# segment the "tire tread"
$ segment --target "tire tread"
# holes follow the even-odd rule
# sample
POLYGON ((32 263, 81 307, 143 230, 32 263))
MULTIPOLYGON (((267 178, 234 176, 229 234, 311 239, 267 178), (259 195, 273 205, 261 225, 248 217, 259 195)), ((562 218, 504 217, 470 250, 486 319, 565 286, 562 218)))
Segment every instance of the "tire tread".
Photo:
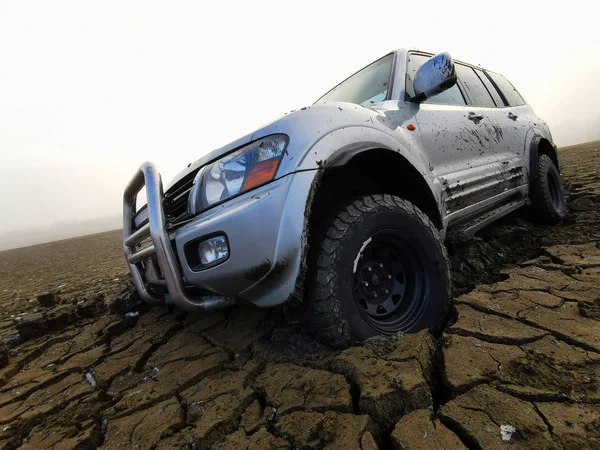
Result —
POLYGON ((536 215, 536 219, 544 223, 553 224, 557 223, 564 218, 564 214, 557 212, 554 206, 548 185, 547 174, 551 167, 557 168, 552 160, 546 153, 539 156, 538 165, 538 178, 534 180, 530 183, 530 197, 532 204, 532 209, 536 215))
MULTIPOLYGON (((337 278, 335 270, 344 238, 350 234, 353 227, 362 221, 365 214, 369 214, 384 210, 394 211, 399 209, 416 218, 424 225, 433 240, 437 242, 443 253, 443 257, 448 260, 445 246, 441 235, 428 216, 406 200, 387 194, 374 194, 360 197, 345 205, 331 221, 318 245, 319 250, 316 258, 316 266, 308 282, 308 308, 307 325, 309 332, 321 341, 338 348, 345 348, 352 343, 352 338, 348 324, 340 314, 340 300, 336 295, 335 285, 337 278)), ((451 294, 451 287, 449 265, 446 264, 446 289, 449 299, 451 294)), ((447 315, 450 302, 446 302, 443 315, 447 315)))

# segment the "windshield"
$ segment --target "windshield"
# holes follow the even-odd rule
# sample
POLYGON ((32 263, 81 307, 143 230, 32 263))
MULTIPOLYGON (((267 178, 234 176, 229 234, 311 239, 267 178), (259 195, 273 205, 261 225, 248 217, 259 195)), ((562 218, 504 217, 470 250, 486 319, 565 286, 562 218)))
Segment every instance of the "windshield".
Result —
POLYGON ((316 102, 321 103, 337 101, 353 103, 365 106, 386 100, 388 93, 391 72, 393 61, 393 54, 389 54, 356 73, 341 83, 316 102))

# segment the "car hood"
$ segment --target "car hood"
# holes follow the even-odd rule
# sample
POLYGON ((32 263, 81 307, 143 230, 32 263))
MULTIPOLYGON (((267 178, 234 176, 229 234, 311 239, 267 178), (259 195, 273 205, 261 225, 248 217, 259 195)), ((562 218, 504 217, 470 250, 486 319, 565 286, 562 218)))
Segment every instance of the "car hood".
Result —
MULTIPOLYGON (((331 102, 325 104, 319 104, 301 108, 284 114, 278 118, 260 127, 256 130, 220 148, 213 150, 190 164, 170 181, 167 187, 166 192, 179 181, 203 166, 236 149, 264 136, 275 133, 296 134, 294 138, 302 140, 316 138, 319 133, 325 133, 327 129, 333 129, 341 125, 350 125, 352 121, 352 116, 340 115, 340 111, 359 111, 363 114, 370 114, 374 116, 384 116, 379 109, 380 105, 373 105, 367 108, 355 104, 331 102), (319 131, 313 129, 315 124, 318 124, 319 131)), ((356 123, 364 123, 362 116, 356 123)))
POLYGON ((217 159, 223 155, 237 148, 245 145, 251 142, 254 131, 220 148, 213 150, 191 163, 183 170, 176 175, 169 183, 165 191, 167 191, 180 180, 201 167, 217 159))

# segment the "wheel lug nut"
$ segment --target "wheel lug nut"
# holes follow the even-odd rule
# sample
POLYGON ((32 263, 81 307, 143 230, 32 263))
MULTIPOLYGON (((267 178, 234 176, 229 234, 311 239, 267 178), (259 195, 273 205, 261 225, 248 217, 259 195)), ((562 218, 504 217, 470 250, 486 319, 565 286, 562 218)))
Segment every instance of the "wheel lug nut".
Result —
POLYGON ((391 279, 392 277, 392 275, 390 274, 388 274, 388 279, 391 279))
POLYGON ((383 263, 380 263, 379 267, 380 265, 380 268, 382 268, 384 267, 383 263))
POLYGON ((368 270, 369 272, 372 271, 372 267, 368 267, 368 270))
POLYGON ((374 292, 373 295, 374 298, 377 298, 378 296, 376 292, 374 292))
POLYGON ((389 293, 389 292, 386 288, 384 291, 385 296, 386 295, 390 294, 389 293))
POLYGON ((369 283, 365 281, 363 282, 364 286, 367 286, 367 288, 369 284, 367 284, 369 283))

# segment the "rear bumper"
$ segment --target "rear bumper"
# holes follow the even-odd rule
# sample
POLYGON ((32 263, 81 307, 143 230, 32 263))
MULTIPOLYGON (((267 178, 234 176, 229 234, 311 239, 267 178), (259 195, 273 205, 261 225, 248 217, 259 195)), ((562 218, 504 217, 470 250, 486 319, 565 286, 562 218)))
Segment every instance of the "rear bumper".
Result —
POLYGON ((202 213, 170 235, 165 231, 165 222, 160 199, 160 177, 153 165, 146 163, 139 169, 146 181, 150 224, 133 231, 133 197, 143 185, 138 172, 126 190, 124 213, 124 250, 138 291, 145 300, 154 303, 163 301, 163 297, 155 293, 149 280, 154 279, 153 261, 157 262, 170 297, 175 304, 186 310, 214 308, 214 299, 209 302, 210 308, 198 306, 205 297, 195 298, 186 286, 216 294, 208 298, 240 298, 260 306, 272 306, 283 303, 295 292, 296 282, 301 271, 302 256, 306 246, 304 236, 306 206, 316 171, 294 173, 238 197, 202 213), (202 270, 194 270, 188 259, 189 254, 197 251, 198 242, 217 234, 224 234, 229 244, 229 258, 221 264, 202 270), (152 239, 153 249, 149 250, 135 248, 143 236, 146 227, 152 239), (149 195, 151 190, 155 192, 154 196, 149 195))

